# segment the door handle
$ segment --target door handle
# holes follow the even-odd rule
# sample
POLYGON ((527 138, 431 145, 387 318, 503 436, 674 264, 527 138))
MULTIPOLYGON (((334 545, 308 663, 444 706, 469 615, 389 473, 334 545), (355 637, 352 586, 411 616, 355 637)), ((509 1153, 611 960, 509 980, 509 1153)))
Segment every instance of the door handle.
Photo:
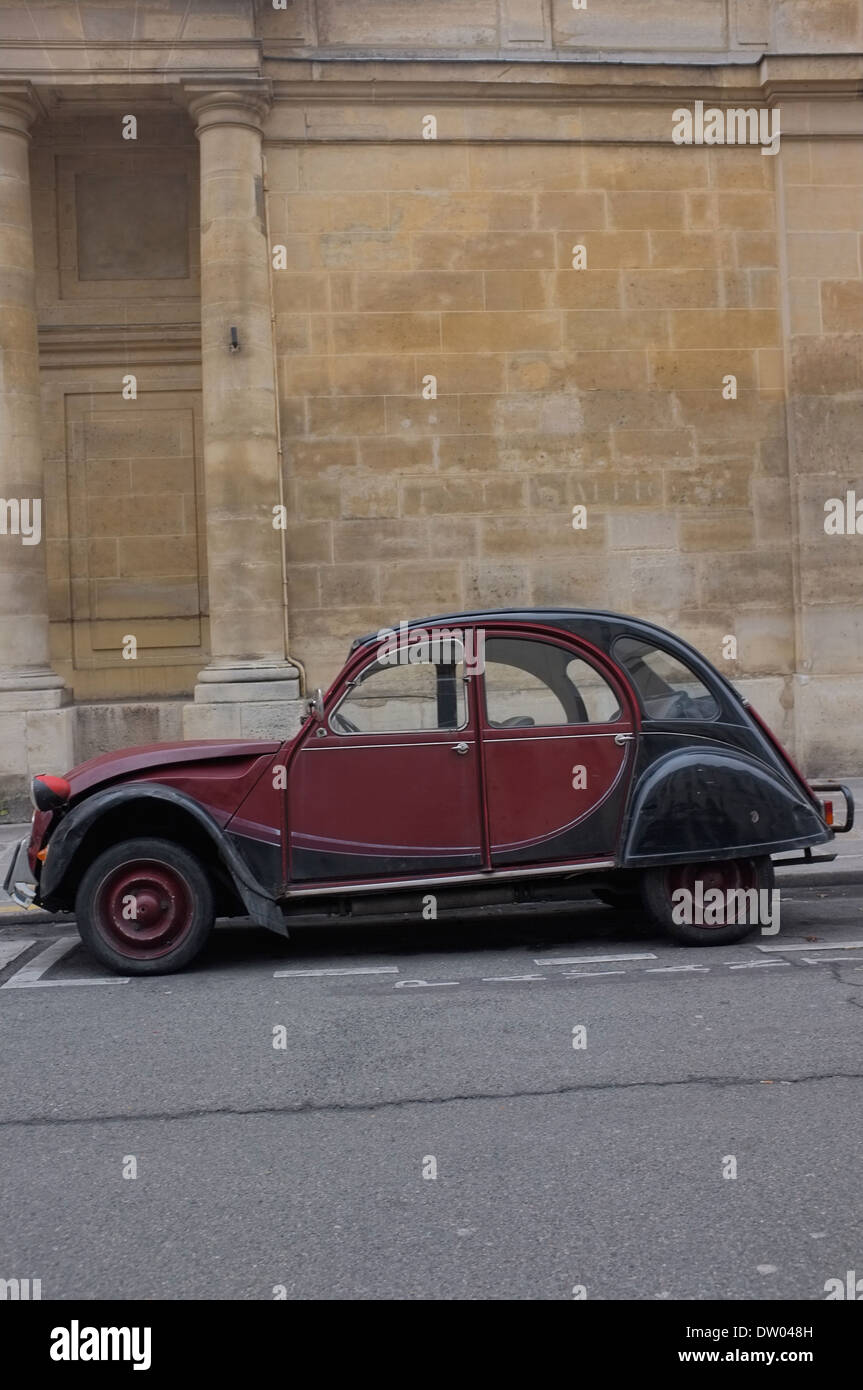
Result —
POLYGON ((633 733, 619 733, 615 735, 614 741, 616 745, 621 746, 633 739, 633 733))
POLYGON ((460 755, 466 755, 469 751, 469 745, 465 742, 459 742, 452 746, 452 751, 460 755))

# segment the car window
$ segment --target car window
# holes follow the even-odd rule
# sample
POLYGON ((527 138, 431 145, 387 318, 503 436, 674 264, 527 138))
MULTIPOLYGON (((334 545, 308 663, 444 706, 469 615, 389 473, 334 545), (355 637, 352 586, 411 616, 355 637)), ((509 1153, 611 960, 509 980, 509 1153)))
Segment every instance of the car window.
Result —
POLYGON ((540 640, 524 638, 499 638, 487 636, 485 646, 485 696, 487 721, 492 728, 547 726, 612 722, 620 717, 620 705, 613 688, 594 666, 560 646, 540 640))
POLYGON ((647 714, 652 718, 676 721, 687 720, 712 720, 719 714, 719 704, 694 672, 678 659, 662 649, 636 638, 620 638, 614 645, 614 656, 627 673, 638 691, 647 714))
POLYGON ((329 727, 334 733, 345 735, 360 733, 417 732, 425 730, 458 730, 467 724, 466 691, 463 662, 437 663, 416 658, 418 653, 412 649, 410 662, 399 663, 397 657, 409 655, 405 649, 388 661, 377 661, 366 667, 329 717, 329 727))

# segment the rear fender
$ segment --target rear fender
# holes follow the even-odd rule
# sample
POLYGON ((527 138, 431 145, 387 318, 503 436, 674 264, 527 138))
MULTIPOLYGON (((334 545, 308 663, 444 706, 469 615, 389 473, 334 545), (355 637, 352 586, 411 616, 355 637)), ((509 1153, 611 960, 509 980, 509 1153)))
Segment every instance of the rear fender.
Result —
POLYGON ((810 799, 759 760, 739 750, 702 748, 672 752, 650 765, 633 789, 621 861, 622 867, 644 867, 661 864, 717 860, 732 857, 773 854, 831 841, 833 835, 810 799))

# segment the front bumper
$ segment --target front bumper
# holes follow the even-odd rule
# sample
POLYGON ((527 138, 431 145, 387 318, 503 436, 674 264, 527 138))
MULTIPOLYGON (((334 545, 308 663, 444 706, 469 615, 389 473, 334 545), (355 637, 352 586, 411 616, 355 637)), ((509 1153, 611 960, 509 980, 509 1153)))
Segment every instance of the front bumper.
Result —
POLYGON ((18 906, 27 908, 33 905, 36 894, 36 886, 30 866, 27 851, 29 843, 29 836, 9 846, 0 860, 0 886, 18 906))

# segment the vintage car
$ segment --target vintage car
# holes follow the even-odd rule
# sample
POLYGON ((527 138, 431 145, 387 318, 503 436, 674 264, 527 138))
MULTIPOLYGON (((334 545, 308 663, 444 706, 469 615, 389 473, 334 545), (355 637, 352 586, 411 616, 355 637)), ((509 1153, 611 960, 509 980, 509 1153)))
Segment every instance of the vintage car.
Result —
POLYGON ((756 920, 742 911, 719 924, 677 912, 682 891, 744 890, 743 904, 772 888, 772 856, 799 851, 790 862, 803 862, 853 820, 853 801, 847 789, 833 783, 809 784, 747 701, 690 645, 650 622, 601 611, 550 609, 469 612, 412 622, 355 640, 343 669, 325 696, 317 690, 298 733, 284 742, 251 740, 174 743, 132 748, 94 758, 65 775, 34 778, 32 835, 12 852, 4 883, 15 898, 57 912, 75 911, 81 937, 101 963, 129 975, 179 970, 200 953, 217 917, 246 917, 287 937, 292 924, 367 922, 382 915, 415 922, 565 905, 589 890, 606 905, 635 908, 685 945, 726 944, 752 932, 756 920), (832 802, 820 802, 815 789, 841 791, 845 798, 844 825, 832 825, 832 802))

